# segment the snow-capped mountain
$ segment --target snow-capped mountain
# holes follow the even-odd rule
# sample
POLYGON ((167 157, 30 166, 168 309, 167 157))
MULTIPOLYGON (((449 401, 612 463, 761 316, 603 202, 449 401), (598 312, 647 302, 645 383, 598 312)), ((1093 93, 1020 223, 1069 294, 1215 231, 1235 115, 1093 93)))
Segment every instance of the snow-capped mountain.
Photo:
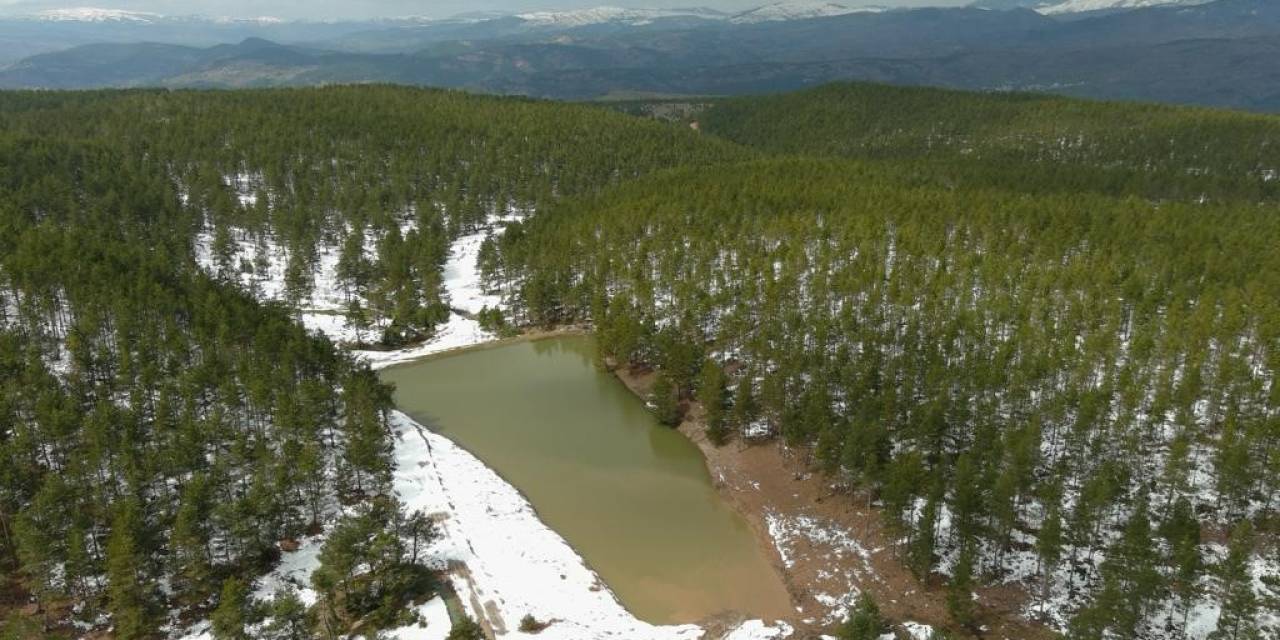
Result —
POLYGON ((884 7, 874 6, 853 7, 819 0, 793 0, 766 5, 740 13, 730 18, 731 22, 741 24, 808 19, 843 15, 853 13, 878 12, 885 11, 884 7))
POLYGON ((1048 15, 1078 13, 1098 11, 1118 11, 1170 5, 1187 6, 1206 4, 1212 0, 1066 0, 1059 2, 1046 2, 1035 8, 1037 12, 1048 15))
POLYGON ((516 16, 533 26, 542 27, 567 28, 601 24, 622 24, 634 26, 642 26, 663 18, 677 18, 681 17, 723 21, 740 24, 807 19, 842 15, 851 13, 884 11, 884 7, 872 6, 853 7, 821 0, 788 0, 761 6, 738 14, 728 14, 712 9, 701 8, 681 9, 635 9, 606 6, 571 11, 545 11, 520 14, 516 16))
POLYGON ((53 9, 40 12, 31 17, 41 20, 60 22, 124 22, 145 23, 152 22, 163 17, 158 14, 132 11, 86 7, 78 7, 76 8, 53 9))
POLYGON ((638 26, 652 23, 655 19, 677 17, 693 17, 707 19, 723 19, 726 15, 709 9, 634 9, 606 6, 585 9, 565 11, 545 11, 520 14, 515 16, 534 26, 569 28, 600 24, 624 24, 638 26))

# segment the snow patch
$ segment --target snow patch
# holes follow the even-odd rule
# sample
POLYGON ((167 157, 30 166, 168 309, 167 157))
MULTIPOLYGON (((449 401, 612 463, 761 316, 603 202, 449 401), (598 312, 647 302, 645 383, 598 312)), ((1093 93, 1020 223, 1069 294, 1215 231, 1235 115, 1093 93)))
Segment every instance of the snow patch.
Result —
POLYGON ((42 20, 58 22, 123 22, 148 23, 163 16, 153 13, 89 7, 78 7, 75 8, 51 9, 37 13, 35 17, 42 20))
POLYGON ((437 520, 440 537, 427 552, 436 562, 451 569, 451 581, 473 617, 486 620, 497 629, 513 630, 524 615, 555 622, 539 635, 548 639, 587 640, 594 638, 668 639, 693 640, 700 637, 703 630, 695 625, 655 626, 638 620, 624 609, 615 596, 562 538, 539 520, 531 505, 511 486, 475 457, 445 437, 427 430, 402 413, 393 412, 390 424, 397 433, 395 489, 408 511, 420 510, 437 520))
POLYGON ((730 18, 730 22, 738 24, 751 24, 776 21, 784 21, 810 19, 843 15, 855 13, 876 13, 885 11, 885 7, 873 6, 851 7, 837 3, 808 0, 793 0, 765 5, 740 13, 730 18))
POLYGON ((377 637, 388 640, 446 640, 451 630, 451 622, 445 601, 439 596, 415 608, 415 612, 420 620, 420 624, 385 631, 377 637))
POLYGON ((707 19, 720 19, 724 15, 708 9, 636 9, 607 6, 568 11, 542 11, 520 14, 516 16, 532 26, 566 28, 612 23, 639 26, 650 24, 656 19, 672 17, 697 17, 707 19))
POLYGON ((1172 5, 1181 6, 1191 6, 1205 4, 1212 0, 1066 0, 1059 3, 1043 6, 1035 9, 1039 14, 1050 15, 1112 10, 1128 10, 1172 5))

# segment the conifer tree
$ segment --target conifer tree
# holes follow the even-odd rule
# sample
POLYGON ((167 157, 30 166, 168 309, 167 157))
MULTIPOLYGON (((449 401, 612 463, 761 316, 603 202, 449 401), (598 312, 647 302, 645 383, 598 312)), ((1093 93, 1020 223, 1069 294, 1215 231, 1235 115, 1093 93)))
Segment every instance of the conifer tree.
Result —
POLYGON ((740 378, 734 393, 733 403, 730 412, 729 423, 741 433, 747 429, 756 419, 758 410, 753 392, 754 374, 749 370, 740 378))
POLYGON ((957 562, 953 570, 953 575, 948 585, 947 599, 946 599, 948 611, 955 622, 964 627, 973 629, 976 625, 976 608, 972 595, 974 572, 974 553, 971 545, 965 544, 962 548, 957 562))
POLYGON ((217 607, 211 615, 212 628, 214 636, 217 640, 247 640, 248 636, 245 628, 248 621, 248 589, 244 583, 235 577, 226 579, 223 583, 217 607))
POLYGON ((664 371, 660 371, 656 376, 650 392, 650 401, 655 415, 659 422, 668 426, 677 426, 681 419, 679 402, 676 389, 669 375, 664 371))
POLYGON ((309 627, 307 615, 307 608, 292 588, 283 588, 274 594, 269 611, 270 621, 266 626, 263 632, 265 640, 307 640, 312 637, 309 627))
POLYGON ((718 446, 723 445, 727 440, 729 433, 726 423, 725 409, 726 385, 723 369, 714 359, 708 358, 703 362, 697 392, 697 398, 703 410, 706 431, 709 441, 718 446))
POLYGON ((837 635, 840 640, 878 640, 885 632, 888 626, 874 600, 870 595, 864 593, 859 595, 849 618, 841 627, 837 635))
POLYGON ((1211 640, 1242 640, 1255 637, 1257 633, 1257 599, 1253 589, 1253 581, 1249 566, 1250 553, 1253 542, 1253 529, 1248 520, 1244 520, 1233 530, 1227 556, 1218 567, 1218 573, 1221 584, 1221 611, 1217 628, 1211 636, 1211 640))
POLYGON ((106 560, 108 608, 115 636, 124 640, 139 640, 153 636, 156 626, 145 568, 145 551, 141 546, 139 538, 143 526, 141 510, 134 499, 125 499, 116 509, 106 550, 106 560))

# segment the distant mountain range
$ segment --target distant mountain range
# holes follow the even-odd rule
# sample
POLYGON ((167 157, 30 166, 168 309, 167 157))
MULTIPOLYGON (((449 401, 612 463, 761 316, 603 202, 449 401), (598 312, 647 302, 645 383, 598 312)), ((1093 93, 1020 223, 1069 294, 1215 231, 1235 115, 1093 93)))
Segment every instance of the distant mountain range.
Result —
POLYGON ((661 95, 716 95, 787 90, 835 80, 863 80, 997 90, 1034 90, 1106 98, 1155 100, 1280 111, 1280 0, 1172 0, 1147 7, 1158 0, 987 0, 970 7, 903 10, 808 1, 773 4, 734 14, 707 9, 643 10, 604 7, 574 11, 330 23, 162 17, 149 14, 87 10, 62 11, 0 21, 0 42, 14 44, 13 32, 94 39, 23 57, 0 69, 0 88, 170 87, 235 87, 374 82, 420 84, 568 99, 661 95))

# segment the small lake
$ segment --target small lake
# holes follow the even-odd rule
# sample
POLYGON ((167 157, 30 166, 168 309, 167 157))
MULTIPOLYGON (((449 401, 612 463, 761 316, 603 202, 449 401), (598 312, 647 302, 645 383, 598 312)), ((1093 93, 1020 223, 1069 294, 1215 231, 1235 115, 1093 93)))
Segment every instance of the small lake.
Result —
POLYGON ((467 448, 526 495, 544 522, 569 541, 635 616, 652 623, 688 623, 730 610, 754 617, 779 618, 792 613, 788 595, 748 524, 717 494, 698 448, 679 433, 658 424, 640 401, 615 378, 594 365, 595 345, 589 336, 571 336, 516 343, 449 354, 383 370, 381 378, 396 385, 395 402, 402 411, 467 448))

